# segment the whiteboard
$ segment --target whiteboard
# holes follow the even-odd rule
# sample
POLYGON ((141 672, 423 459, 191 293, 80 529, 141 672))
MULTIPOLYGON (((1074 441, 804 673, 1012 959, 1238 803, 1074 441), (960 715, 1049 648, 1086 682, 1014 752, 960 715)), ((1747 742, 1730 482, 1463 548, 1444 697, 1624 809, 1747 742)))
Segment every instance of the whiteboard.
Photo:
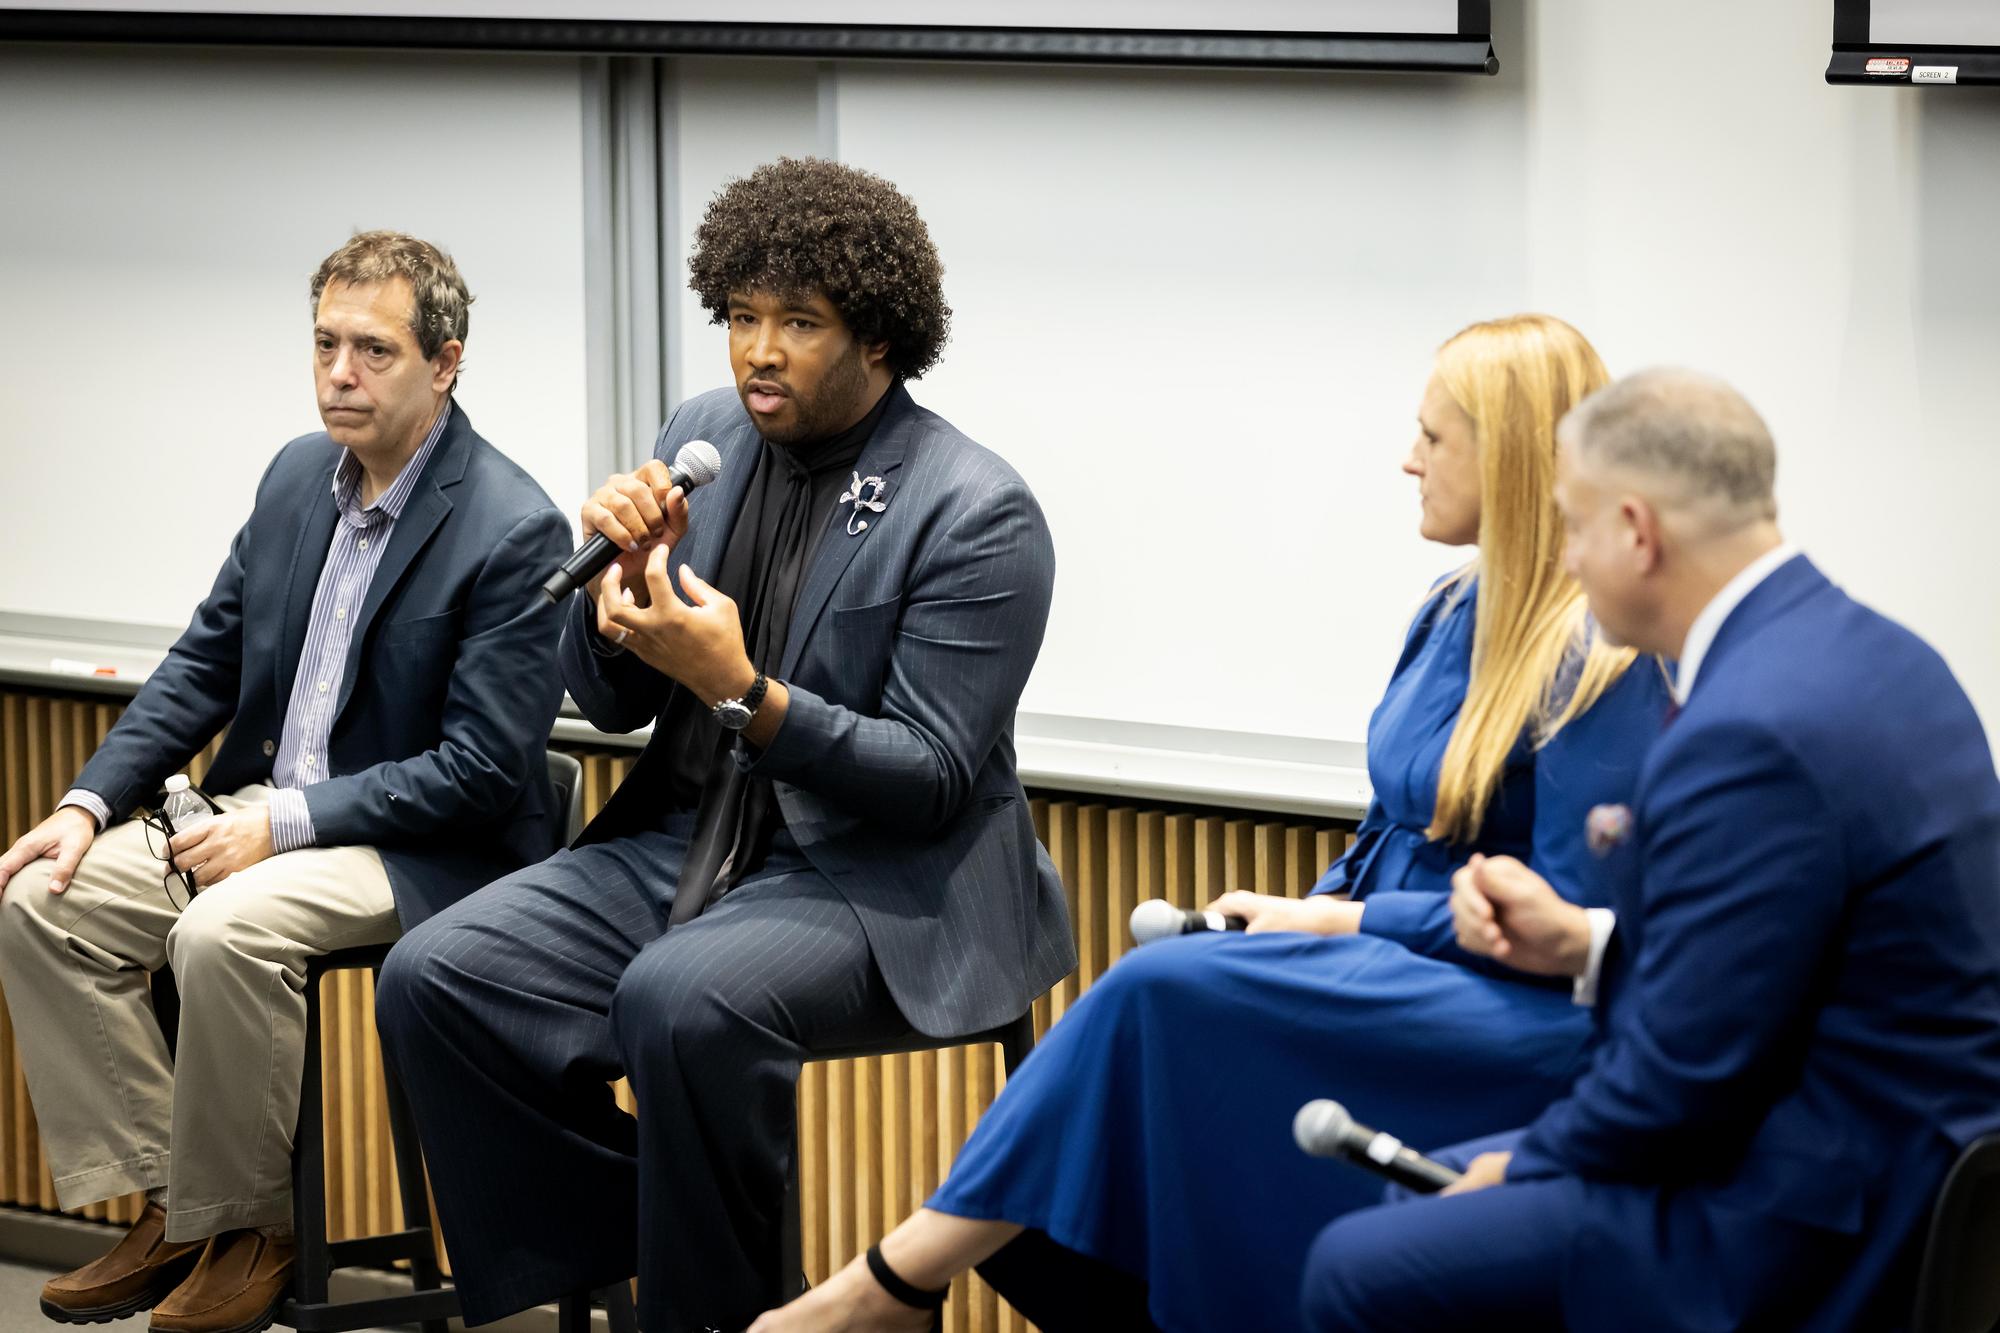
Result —
POLYGON ((0 573, 0 611, 180 625, 209 587, 268 461, 287 439, 319 429, 311 371, 309 279, 321 260, 357 229, 395 227, 438 242, 455 256, 475 296, 459 401, 484 435, 527 468, 570 514, 585 494, 580 72, 575 60, 0 48, 0 171, 9 202, 0 211, 0 367, 0 492, 9 498, 0 573))
POLYGON ((1400 473, 1435 347, 1468 321, 1520 309, 1528 287, 1520 175, 1525 129, 1521 99, 1490 80, 1412 85, 1389 78, 1270 80, 1252 77, 848 66, 837 75, 837 147, 842 160, 885 174, 917 200, 943 255, 955 333, 939 368, 914 387, 916 397, 1016 464, 1041 499, 1055 536, 1059 576, 1047 642, 1021 707, 1031 713, 1334 741, 1359 742, 1409 618, 1431 580, 1465 555, 1420 540, 1415 482, 1400 473))

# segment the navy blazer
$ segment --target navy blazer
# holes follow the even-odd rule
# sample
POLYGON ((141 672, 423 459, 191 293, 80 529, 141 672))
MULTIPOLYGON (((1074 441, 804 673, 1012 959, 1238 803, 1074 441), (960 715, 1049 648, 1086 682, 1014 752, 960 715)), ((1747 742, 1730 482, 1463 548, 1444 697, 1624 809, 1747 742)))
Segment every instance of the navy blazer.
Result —
MULTIPOLYGON (((509 871, 549 855, 561 826, 547 779, 545 749, 561 693, 555 665, 559 613, 538 593, 538 584, 572 547, 566 522, 533 478, 474 432, 463 408, 456 407, 395 524, 356 621, 328 748, 329 777, 304 789, 318 845, 370 845, 383 857, 405 928, 509 871)), ((227 725, 228 730, 204 784, 221 794, 270 780, 315 592, 337 519, 331 479, 344 449, 321 432, 287 443, 263 474, 251 516, 237 534, 209 596, 76 780, 124 818, 227 725)))
POLYGON ((1848 598, 1800 556, 1756 587, 1722 624, 1688 702, 1646 759, 1600 996, 1601 1046, 1569 1096, 1551 1106, 1517 1143, 1509 1179, 1571 1174, 1591 1183, 1565 1286, 1572 1327, 1891 1328, 1908 1314, 1915 1245, 1944 1172, 1962 1145, 2000 1125, 2000 785, 1979 719, 1942 659, 1916 636, 1848 598))
MULTIPOLYGON (((921 1033, 949 1038, 1010 1022, 1076 964, 1063 887, 1035 833, 1013 758, 1013 715, 1043 639, 1053 586, 1054 551, 1041 510, 1015 470, 916 402, 899 383, 854 468, 857 477, 882 479, 880 511, 837 507, 802 579, 778 677, 791 693, 782 727, 761 755, 739 746, 737 762, 770 779, 788 830, 810 863, 828 877, 856 911, 888 986, 906 1019, 921 1033)), ((685 441, 707 439, 721 451, 721 478, 690 495, 688 533, 671 554, 673 587, 682 563, 712 579, 745 495, 761 440, 734 390, 723 388, 688 401, 661 430, 654 456, 669 461, 685 441)), ((662 718, 675 684, 630 654, 608 657, 591 650, 596 609, 578 592, 564 626, 562 672, 572 698, 598 729, 623 733, 662 718)), ((591 842, 659 824, 658 786, 627 779, 583 837, 591 842)))

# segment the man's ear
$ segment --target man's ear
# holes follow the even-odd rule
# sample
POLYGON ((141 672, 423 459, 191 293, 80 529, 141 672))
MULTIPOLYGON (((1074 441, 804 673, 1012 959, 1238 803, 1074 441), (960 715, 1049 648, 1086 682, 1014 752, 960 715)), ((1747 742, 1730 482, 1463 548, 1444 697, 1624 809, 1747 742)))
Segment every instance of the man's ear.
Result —
POLYGON ((431 361, 433 368, 433 389, 437 392, 445 392, 453 388, 463 363, 463 343, 456 338, 445 342, 431 361))
POLYGON ((873 342, 865 342, 861 344, 865 368, 871 372, 885 364, 891 346, 887 340, 873 342))
POLYGON ((1662 528, 1659 513, 1650 503, 1636 496, 1627 496, 1620 501, 1620 516, 1626 530, 1626 539, 1633 557, 1635 571, 1643 575, 1652 573, 1658 568, 1662 558, 1662 528))

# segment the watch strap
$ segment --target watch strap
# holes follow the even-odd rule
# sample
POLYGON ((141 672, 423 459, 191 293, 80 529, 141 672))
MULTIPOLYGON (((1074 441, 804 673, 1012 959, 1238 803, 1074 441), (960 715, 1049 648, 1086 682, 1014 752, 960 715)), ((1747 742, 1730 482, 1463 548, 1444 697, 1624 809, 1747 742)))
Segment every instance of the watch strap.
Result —
POLYGON ((753 716, 760 707, 768 690, 769 681, 765 673, 759 669, 751 686, 741 698, 740 702, 753 716))

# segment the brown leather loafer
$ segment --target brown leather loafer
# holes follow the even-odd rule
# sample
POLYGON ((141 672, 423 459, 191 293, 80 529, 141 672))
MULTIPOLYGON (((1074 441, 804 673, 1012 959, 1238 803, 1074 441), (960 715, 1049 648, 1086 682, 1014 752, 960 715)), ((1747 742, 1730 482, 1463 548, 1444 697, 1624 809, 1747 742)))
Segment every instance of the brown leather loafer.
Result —
POLYGON ((171 1243, 164 1240, 165 1210, 156 1204, 148 1204, 123 1238, 102 1257, 70 1273, 49 1280, 42 1289, 41 1309, 50 1319, 67 1323, 100 1323, 122 1318, 152 1307, 169 1294, 191 1273, 206 1243, 202 1241, 171 1243))
POLYGON ((154 1308, 150 1327, 160 1333, 258 1333, 270 1326, 289 1290, 295 1248, 292 1239, 274 1239, 252 1229, 225 1232, 211 1239, 191 1275, 154 1308))

